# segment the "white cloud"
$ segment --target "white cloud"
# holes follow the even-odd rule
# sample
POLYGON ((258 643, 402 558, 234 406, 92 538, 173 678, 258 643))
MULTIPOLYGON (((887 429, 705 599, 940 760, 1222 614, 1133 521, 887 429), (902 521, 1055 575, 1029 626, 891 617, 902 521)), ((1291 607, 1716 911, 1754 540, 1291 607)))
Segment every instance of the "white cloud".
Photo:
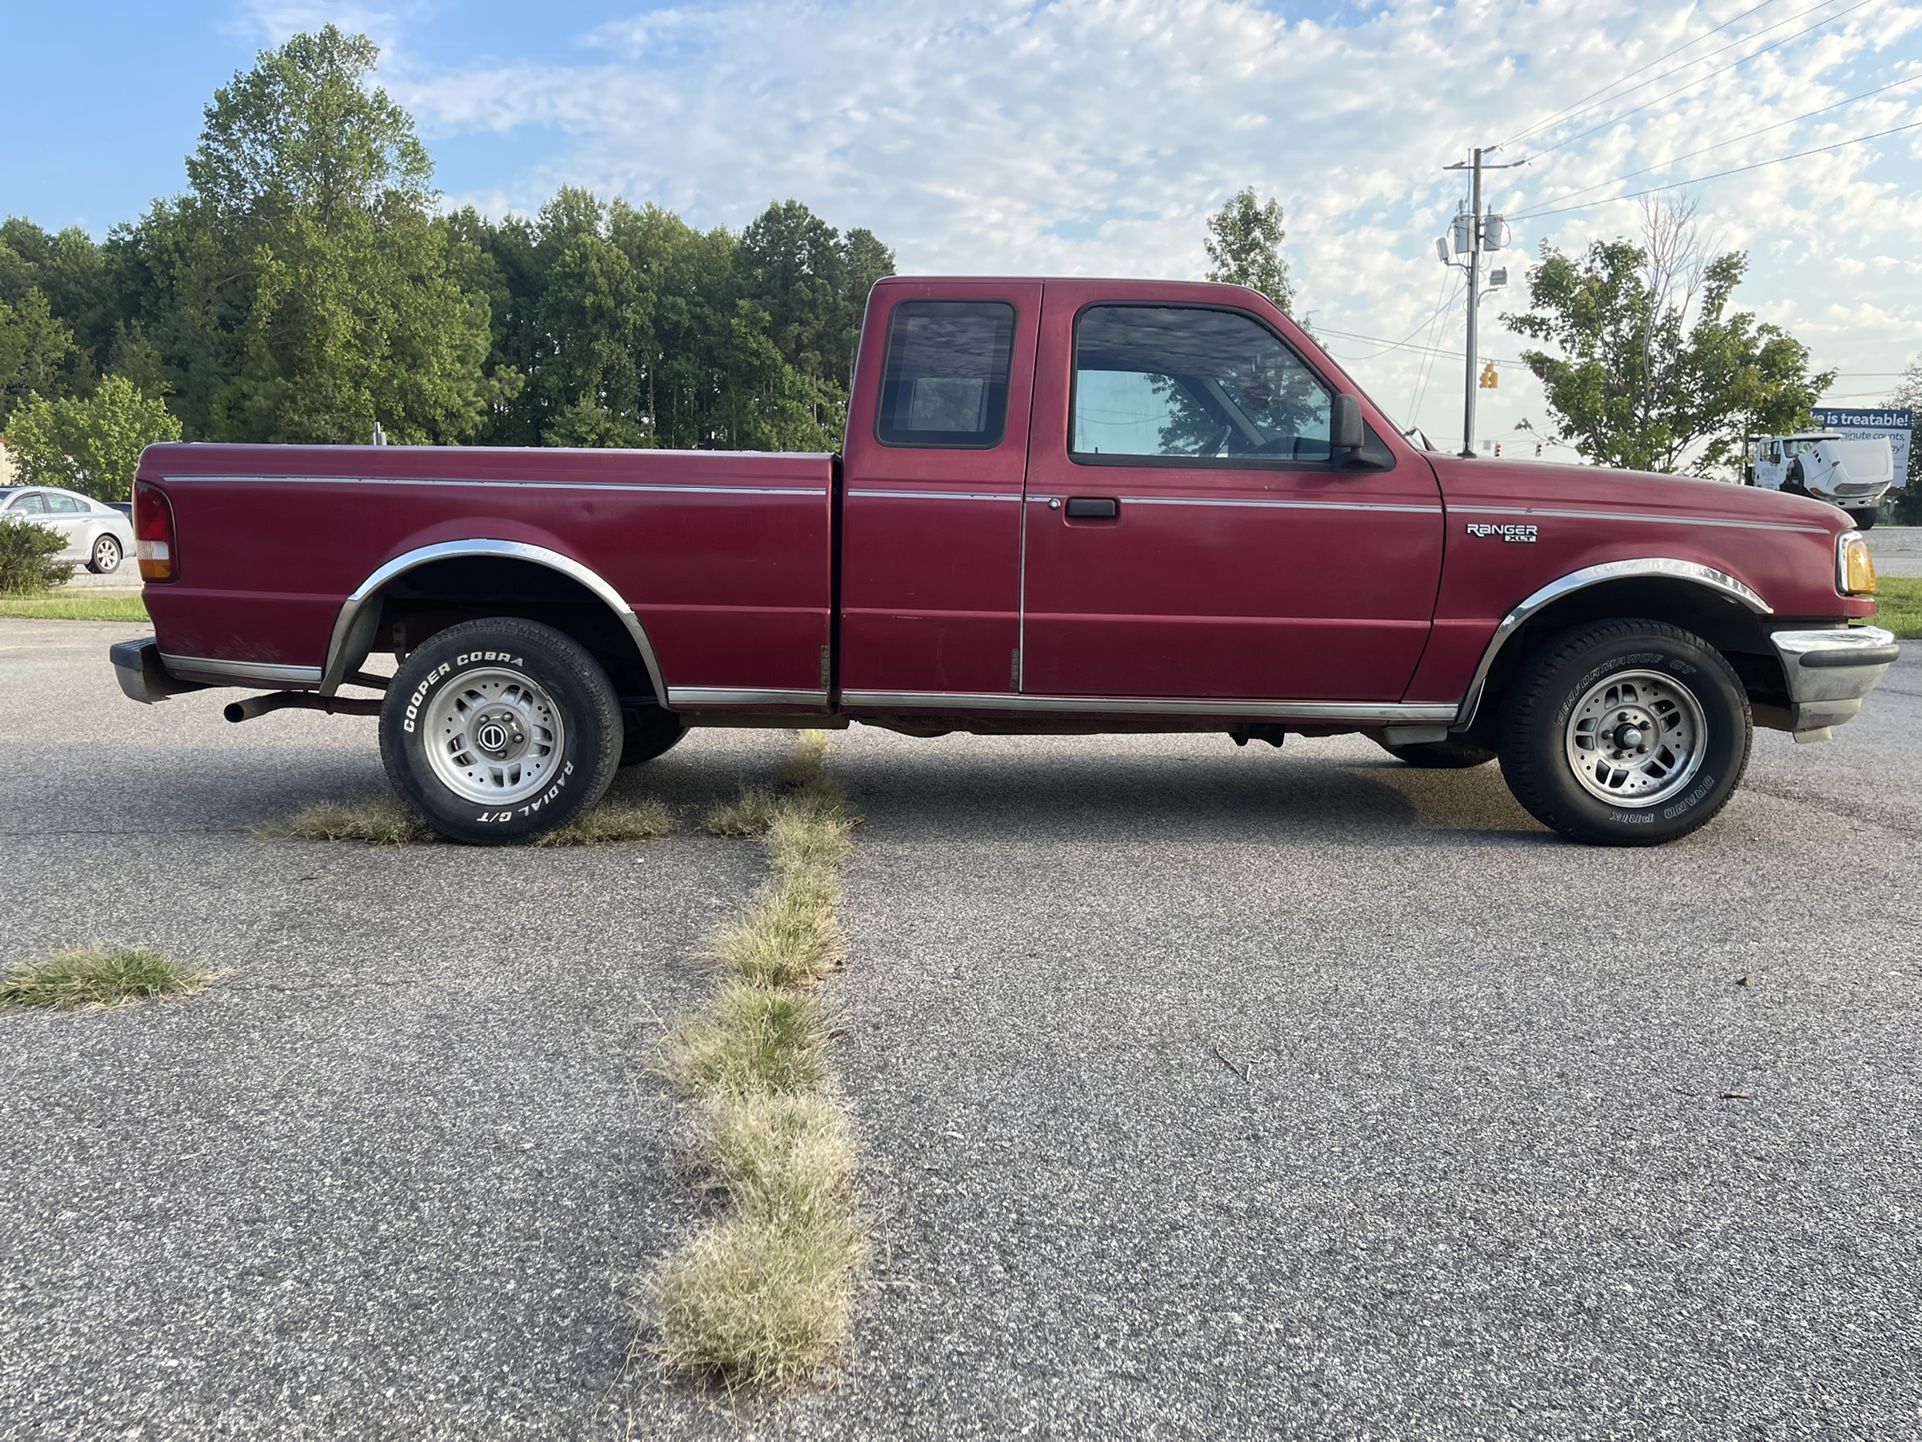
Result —
MULTIPOLYGON (((382 80, 420 116, 428 138, 542 128, 554 141, 542 159, 485 182, 489 209, 534 209, 563 181, 677 208, 699 224, 744 224, 770 200, 796 195, 837 225, 867 225, 892 244, 907 271, 1195 276, 1203 271, 1202 219, 1232 191, 1248 184, 1283 201, 1301 304, 1318 326, 1398 339, 1434 308, 1440 277, 1433 250, 1463 185, 1441 169, 1471 141, 1516 133, 1621 76, 1620 98, 1495 158, 1518 159, 1693 78, 1701 85, 1490 181, 1490 203, 1515 212, 1922 71, 1922 2, 1885 0, 1733 70, 1710 74, 1799 23, 1645 88, 1639 83, 1773 22, 1767 10, 1658 65, 1659 56, 1741 11, 1734 2, 1605 8, 1575 0, 1361 0, 1309 21, 1240 0, 810 0, 722 0, 646 11, 581 34, 575 63, 460 69, 406 49, 382 80)), ((1922 150, 1896 139, 1718 181, 1698 194, 1717 243, 1751 248, 1753 267, 1737 301, 1765 313, 1803 316, 1820 364, 1858 371, 1895 369, 1922 346, 1922 333, 1903 333, 1922 301, 1922 275, 1872 259, 1922 252, 1922 150), (1872 284, 1877 319, 1858 309, 1872 284)), ((1638 177, 1629 189, 1738 166, 1922 118, 1922 82, 1638 177)), ((1519 301, 1525 257, 1545 238, 1566 250, 1635 228, 1635 207, 1623 203, 1517 224, 1509 306, 1519 301)), ((1411 350, 1354 360, 1354 372, 1394 412, 1407 408, 1426 358, 1411 350)), ((1437 433, 1458 431, 1460 358, 1432 357, 1423 417, 1437 433)), ((1532 380, 1510 367, 1484 407, 1491 433, 1543 413, 1532 380)), ((1498 325, 1499 297, 1484 305, 1484 353, 1512 357, 1521 346, 1498 325)), ((342 12, 317 0, 257 0, 260 16, 342 12)), ((402 45, 411 9, 393 3, 370 14, 402 45)), ((1460 345, 1460 305, 1430 332, 1440 347, 1460 345)), ((1337 351, 1363 357, 1369 344, 1336 342, 1337 351)))

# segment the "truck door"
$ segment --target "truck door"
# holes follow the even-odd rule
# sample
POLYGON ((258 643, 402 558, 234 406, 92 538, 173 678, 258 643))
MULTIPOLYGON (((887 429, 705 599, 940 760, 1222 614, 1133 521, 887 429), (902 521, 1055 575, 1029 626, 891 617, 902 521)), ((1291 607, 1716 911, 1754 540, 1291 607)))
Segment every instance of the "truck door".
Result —
POLYGON ((1038 283, 888 280, 874 290, 864 326, 843 468, 839 686, 850 705, 884 704, 895 693, 1010 693, 1018 638, 1022 499, 1042 286, 1038 283))
POLYGON ((1332 395, 1353 387, 1316 367, 1279 315, 1208 304, 1116 300, 1115 284, 1051 283, 1047 285, 1027 493, 1020 689, 1032 695, 1389 701, 1403 696, 1429 635, 1441 564, 1443 518, 1434 470, 1365 405, 1378 469, 1330 458, 1332 395))

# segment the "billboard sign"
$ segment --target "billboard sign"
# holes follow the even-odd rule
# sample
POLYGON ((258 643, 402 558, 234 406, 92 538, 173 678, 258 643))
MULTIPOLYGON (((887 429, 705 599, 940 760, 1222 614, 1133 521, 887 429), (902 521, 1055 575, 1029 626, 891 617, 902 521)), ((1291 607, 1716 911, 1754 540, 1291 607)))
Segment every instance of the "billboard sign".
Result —
POLYGON ((1893 453, 1895 487, 1904 487, 1908 477, 1913 433, 1914 417, 1911 409, 1815 407, 1813 411, 1818 426, 1825 430, 1832 430, 1845 439, 1889 438, 1893 453))

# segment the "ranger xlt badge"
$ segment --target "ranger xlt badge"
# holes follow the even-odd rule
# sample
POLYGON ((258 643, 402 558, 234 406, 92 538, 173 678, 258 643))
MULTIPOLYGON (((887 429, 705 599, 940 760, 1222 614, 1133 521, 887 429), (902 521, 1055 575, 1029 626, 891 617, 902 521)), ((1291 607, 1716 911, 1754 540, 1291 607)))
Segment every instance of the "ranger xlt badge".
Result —
POLYGON ((1493 523, 1467 523, 1466 530, 1469 535, 1481 538, 1498 537, 1508 543, 1535 543, 1538 538, 1537 526, 1533 524, 1493 523))

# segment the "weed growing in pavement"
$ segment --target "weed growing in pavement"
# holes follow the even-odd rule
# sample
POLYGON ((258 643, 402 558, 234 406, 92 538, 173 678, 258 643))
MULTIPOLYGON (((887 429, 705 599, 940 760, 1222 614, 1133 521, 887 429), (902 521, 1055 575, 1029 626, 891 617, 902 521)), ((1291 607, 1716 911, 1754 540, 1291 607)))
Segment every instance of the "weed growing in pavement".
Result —
MULTIPOLYGON (((258 826, 253 833, 263 839, 288 840, 352 841, 381 846, 433 843, 439 839, 413 810, 393 797, 377 797, 355 802, 322 802, 305 807, 286 821, 258 826)), ((535 838, 532 844, 542 847, 586 846, 660 839, 674 831, 677 823, 671 809, 656 799, 635 802, 606 800, 566 826, 535 838)))
POLYGON ((19 963, 0 973, 0 1011, 33 1009, 70 1010, 113 1007, 136 1001, 173 999, 197 992, 215 980, 213 974, 182 965, 158 951, 147 947, 90 945, 67 948, 42 961, 19 963))
POLYGON ((741 800, 709 814, 707 827, 721 835, 761 835, 771 863, 771 878, 714 940, 708 952, 724 977, 708 1007, 673 1031, 667 1047, 667 1071, 695 1107, 693 1157, 701 1174, 722 1199, 724 1212, 663 1262, 646 1283, 646 1308, 658 1327, 662 1357, 669 1367, 732 1387, 782 1388, 815 1378, 847 1344, 855 1283, 867 1246, 854 1195, 855 1148, 827 1066, 827 1035, 813 986, 842 959, 840 868, 849 853, 851 826, 840 790, 824 773, 825 737, 810 732, 797 746, 776 790, 743 788, 741 800))

